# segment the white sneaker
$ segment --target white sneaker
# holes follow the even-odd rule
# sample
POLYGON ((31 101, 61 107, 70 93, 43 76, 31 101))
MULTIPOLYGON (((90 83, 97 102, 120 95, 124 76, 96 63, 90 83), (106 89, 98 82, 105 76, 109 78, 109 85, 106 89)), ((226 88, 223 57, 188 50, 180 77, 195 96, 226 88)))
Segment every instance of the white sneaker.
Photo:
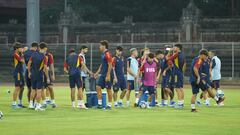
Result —
POLYGON ((28 108, 30 109, 34 109, 35 107, 34 108, 33 104, 29 104, 28 108))
POLYGON ((151 109, 152 108, 148 103, 146 107, 147 109, 151 109))
POLYGON ((83 109, 87 110, 88 108, 83 104, 84 105, 79 105, 78 107, 79 109, 83 109))
POLYGON ((224 102, 222 102, 217 105, 219 106, 224 106, 224 102))
POLYGON ((36 107, 35 110, 36 111, 45 111, 45 109, 40 107, 36 107))

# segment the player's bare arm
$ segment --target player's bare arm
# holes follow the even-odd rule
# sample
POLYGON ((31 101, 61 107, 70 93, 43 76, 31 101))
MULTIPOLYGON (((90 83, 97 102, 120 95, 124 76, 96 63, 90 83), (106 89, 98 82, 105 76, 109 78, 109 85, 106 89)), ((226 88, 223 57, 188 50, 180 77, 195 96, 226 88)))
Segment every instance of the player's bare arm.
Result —
POLYGON ((127 71, 128 73, 136 78, 138 78, 138 76, 134 73, 130 67, 130 62, 127 62, 127 71))

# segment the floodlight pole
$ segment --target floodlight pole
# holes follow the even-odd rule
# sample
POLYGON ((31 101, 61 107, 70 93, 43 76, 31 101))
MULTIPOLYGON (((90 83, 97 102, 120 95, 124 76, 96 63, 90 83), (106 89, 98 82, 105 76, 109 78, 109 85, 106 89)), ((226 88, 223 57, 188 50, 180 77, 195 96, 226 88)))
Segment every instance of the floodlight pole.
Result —
POLYGON ((39 0, 27 0, 26 6, 27 8, 27 45, 30 46, 32 42, 39 42, 40 40, 40 25, 39 8, 39 0))
MULTIPOLYGON (((63 30, 63 36, 64 48, 65 52, 64 50, 64 57, 66 61, 67 53, 67 49, 68 35, 68 28, 66 23, 65 25, 64 23, 63 30)), ((64 8, 64 12, 66 15, 67 11, 67 0, 65 0, 65 2, 64 6, 65 4, 64 8)), ((64 20, 65 23, 68 21, 66 20, 64 20)))

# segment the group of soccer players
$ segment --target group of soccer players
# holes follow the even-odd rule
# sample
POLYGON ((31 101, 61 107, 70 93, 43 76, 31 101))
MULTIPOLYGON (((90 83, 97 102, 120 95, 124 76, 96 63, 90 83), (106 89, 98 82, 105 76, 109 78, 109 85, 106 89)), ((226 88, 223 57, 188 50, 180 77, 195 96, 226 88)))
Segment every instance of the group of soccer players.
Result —
POLYGON ((13 59, 13 66, 14 68, 13 72, 13 76, 15 84, 15 89, 13 93, 13 101, 12 106, 14 109, 19 108, 25 108, 22 103, 23 94, 25 81, 28 89, 27 97, 28 97, 29 106, 27 106, 31 109, 40 110, 44 110, 47 106, 47 104, 50 104, 53 108, 57 107, 55 103, 54 97, 54 93, 52 85, 52 81, 55 81, 54 64, 53 55, 49 52, 47 48, 47 44, 43 42, 39 43, 34 42, 31 44, 31 48, 23 47, 22 43, 16 42, 13 46, 14 50, 13 59), (17 104, 17 99, 19 99, 19 101, 17 104), (51 97, 51 101, 49 97, 49 95, 51 97))
MULTIPOLYGON (((71 95, 72 107, 75 108, 75 87, 77 87, 77 107, 80 109, 87 109, 84 102, 83 92, 85 88, 85 80, 88 75, 98 80, 96 87, 98 102, 97 108, 103 108, 102 94, 102 90, 106 88, 108 102, 105 109, 111 109, 113 100, 114 100, 114 107, 124 107, 123 100, 126 95, 126 107, 131 107, 130 99, 131 91, 135 89, 135 100, 134 107, 138 107, 142 95, 147 91, 149 95, 146 104, 146 108, 151 108, 150 104, 154 98, 156 103, 157 104, 162 107, 168 106, 168 100, 170 99, 169 107, 184 108, 184 92, 183 87, 184 77, 184 73, 186 69, 186 60, 182 51, 182 44, 176 44, 173 46, 167 46, 162 50, 158 50, 153 54, 148 47, 141 50, 141 57, 138 56, 138 51, 135 47, 130 49, 130 55, 125 61, 123 54, 123 47, 119 46, 115 49, 115 55, 114 57, 108 49, 109 45, 108 41, 104 40, 100 42, 99 49, 102 54, 101 57, 101 64, 96 72, 94 73, 87 68, 85 56, 88 50, 87 46, 82 46, 79 55, 74 49, 70 49, 69 54, 64 63, 64 70, 69 76, 69 83, 71 90, 71 95), (160 80, 161 80, 161 97, 162 101, 158 104, 158 95, 157 88, 160 80), (174 97, 175 89, 177 94, 177 103, 173 101, 174 97), (118 98, 118 92, 120 88, 121 92, 119 99, 118 98), (126 67, 127 76, 125 79, 125 72, 124 67, 126 67)), ((32 43, 32 48, 24 52, 20 43, 15 43, 14 48, 14 67, 15 91, 13 95, 13 106, 14 108, 22 106, 21 102, 24 83, 23 76, 23 63, 27 64, 26 78, 27 86, 29 90, 28 96, 29 100, 29 108, 34 108, 37 110, 44 110, 47 104, 44 89, 48 89, 50 93, 52 107, 56 107, 53 90, 51 86, 51 80, 55 79, 52 53, 51 55, 47 50, 46 43, 32 43), (18 95, 19 97, 19 106, 16 102, 18 95), (41 99, 43 100, 43 104, 40 103, 41 99)), ((212 86, 211 78, 213 78, 212 73, 212 68, 215 62, 211 60, 214 55, 214 52, 209 52, 203 48, 197 57, 193 59, 190 69, 190 83, 192 87, 191 111, 196 113, 195 103, 200 103, 196 101, 200 88, 203 91, 201 95, 207 102, 209 98, 213 98, 219 105, 224 99, 215 95, 210 86, 212 86)), ((217 89, 219 86, 219 81, 215 81, 213 86, 217 89)))

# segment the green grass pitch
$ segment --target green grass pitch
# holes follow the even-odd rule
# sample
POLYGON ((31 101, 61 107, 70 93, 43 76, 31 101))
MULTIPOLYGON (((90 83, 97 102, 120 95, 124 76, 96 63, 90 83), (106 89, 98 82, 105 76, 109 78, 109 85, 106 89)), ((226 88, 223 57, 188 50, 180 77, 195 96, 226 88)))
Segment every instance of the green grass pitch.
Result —
MULTIPOLYGON (((0 110, 4 113, 4 117, 0 122, 0 135, 47 135, 45 134, 54 135, 90 135, 153 135, 157 134, 168 135, 240 135, 240 93, 239 89, 224 89, 226 98, 225 105, 224 107, 215 107, 213 101, 211 101, 211 107, 196 107, 200 111, 197 113, 190 113, 190 103, 191 92, 189 88, 185 89, 186 96, 185 97, 185 107, 183 110, 179 110, 167 107, 162 109, 158 107, 150 109, 126 108, 107 110, 98 110, 94 109, 84 110, 74 110, 71 108, 70 95, 70 91, 68 87, 58 86, 55 87, 56 99, 56 103, 58 104, 58 108, 54 109, 50 108, 43 112, 38 112, 26 109, 21 109, 15 110, 11 109, 12 98, 12 94, 7 94, 7 89, 13 90, 13 87, 7 86, 0 86, 0 110)), ((27 105, 25 97, 25 104, 27 105)))

